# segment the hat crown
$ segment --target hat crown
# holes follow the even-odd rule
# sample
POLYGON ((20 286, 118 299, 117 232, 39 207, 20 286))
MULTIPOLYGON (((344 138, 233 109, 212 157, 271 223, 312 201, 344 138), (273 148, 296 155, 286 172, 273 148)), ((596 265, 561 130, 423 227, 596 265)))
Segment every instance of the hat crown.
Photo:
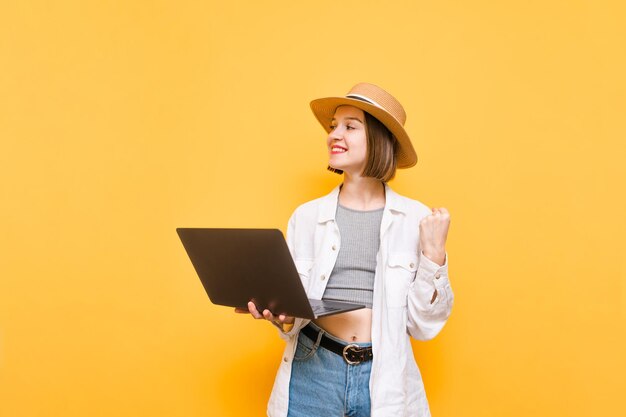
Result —
POLYGON ((367 83, 358 83, 350 89, 350 90, 346 95, 347 98, 355 98, 367 101, 383 109, 395 118, 400 124, 404 126, 406 119, 406 114, 401 104, 390 94, 381 88, 373 84, 367 83))

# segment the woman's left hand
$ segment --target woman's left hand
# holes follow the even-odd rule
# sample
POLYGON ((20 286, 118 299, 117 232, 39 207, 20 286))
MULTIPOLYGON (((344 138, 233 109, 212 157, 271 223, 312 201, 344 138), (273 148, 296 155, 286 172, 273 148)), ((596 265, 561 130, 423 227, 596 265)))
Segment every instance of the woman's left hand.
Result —
POLYGON ((432 213, 421 220, 419 225, 420 233, 420 246, 425 256, 437 264, 442 265, 445 263, 445 245, 450 222, 450 215, 446 208, 432 208, 432 213))

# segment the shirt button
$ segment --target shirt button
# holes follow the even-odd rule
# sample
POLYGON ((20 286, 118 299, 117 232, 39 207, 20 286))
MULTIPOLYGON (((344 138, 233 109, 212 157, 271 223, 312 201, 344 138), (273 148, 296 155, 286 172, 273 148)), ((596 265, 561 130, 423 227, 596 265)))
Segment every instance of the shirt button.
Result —
POLYGON ((412 268, 414 268, 415 264, 414 263, 410 263, 409 267, 412 268))
POLYGON ((286 357, 284 357, 283 360, 284 362, 288 362, 288 358, 286 357))
POLYGON ((440 278, 440 274, 438 273, 435 274, 435 279, 439 279, 440 278))
POLYGON ((322 280, 322 281, 326 279, 326 276, 325 275, 321 275, 320 279, 322 280))
POLYGON ((336 245, 333 245, 332 248, 333 251, 337 250, 336 249, 336 245))

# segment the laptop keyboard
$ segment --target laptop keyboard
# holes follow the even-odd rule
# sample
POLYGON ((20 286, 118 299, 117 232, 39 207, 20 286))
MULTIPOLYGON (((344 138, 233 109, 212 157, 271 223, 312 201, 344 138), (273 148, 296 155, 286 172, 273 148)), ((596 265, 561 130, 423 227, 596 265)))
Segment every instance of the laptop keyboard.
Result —
POLYGON ((315 314, 320 314, 328 312, 331 312, 339 310, 339 308, 333 307, 316 306, 312 306, 312 309, 315 314))

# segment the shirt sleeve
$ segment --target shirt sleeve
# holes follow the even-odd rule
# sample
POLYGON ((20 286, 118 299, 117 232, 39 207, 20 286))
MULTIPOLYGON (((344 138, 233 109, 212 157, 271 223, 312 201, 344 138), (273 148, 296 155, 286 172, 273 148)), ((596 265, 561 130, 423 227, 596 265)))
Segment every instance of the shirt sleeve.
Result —
POLYGON ((448 255, 446 251, 443 265, 439 265, 430 259, 420 250, 419 261, 416 276, 409 289, 407 304, 408 316, 407 327, 411 336, 418 340, 429 340, 435 337, 442 329, 450 315, 454 299, 448 276, 448 255))
MULTIPOLYGON (((288 340, 298 334, 301 328, 305 327, 310 321, 309 319, 295 318, 294 324, 292 328, 287 332, 284 331, 282 327, 275 323, 273 323, 277 328, 280 337, 285 340, 288 340)), ((286 241, 291 255, 293 259, 296 259, 295 248, 295 233, 297 209, 291 216, 288 222, 287 230, 286 235, 286 241)))

